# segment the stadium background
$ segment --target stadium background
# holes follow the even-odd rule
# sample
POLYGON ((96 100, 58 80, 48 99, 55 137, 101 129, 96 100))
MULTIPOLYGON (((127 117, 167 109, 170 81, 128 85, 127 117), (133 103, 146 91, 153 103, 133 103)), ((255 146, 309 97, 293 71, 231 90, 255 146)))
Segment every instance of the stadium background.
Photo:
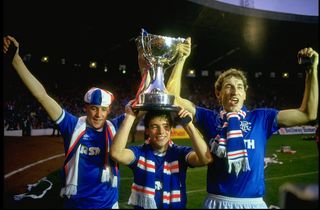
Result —
MULTIPOLYGON (((21 46, 20 53, 33 74, 41 81, 49 93, 62 105, 76 115, 82 115, 82 98, 86 90, 93 85, 100 85, 112 91, 116 98, 110 118, 123 112, 123 107, 127 101, 133 98, 140 82, 134 38, 139 35, 141 28, 145 28, 150 33, 178 37, 192 37, 192 52, 185 66, 186 75, 182 79, 183 87, 180 95, 188 98, 196 104, 210 108, 214 108, 218 104, 213 94, 213 84, 220 71, 232 67, 238 67, 247 72, 249 83, 248 99, 246 104, 249 108, 262 107, 272 107, 280 109, 298 107, 302 99, 304 84, 304 73, 296 60, 296 54, 302 47, 312 47, 319 52, 318 39, 318 21, 294 17, 286 20, 267 17, 259 17, 220 10, 197 4, 192 1, 112 1, 102 3, 102 1, 47 1, 43 4, 35 0, 24 1, 14 0, 5 0, 3 12, 4 34, 10 34, 17 38, 21 46), (98 66, 95 70, 88 67, 89 61, 97 61, 98 66), (49 63, 43 63, 40 59, 45 55, 49 56, 49 63), (195 70, 195 75, 187 75, 189 69, 195 70), (289 74, 288 78, 282 77, 285 72, 289 74), (121 72, 124 68, 126 73, 121 72)), ((51 128, 53 124, 41 107, 27 90, 11 67, 4 62, 3 77, 3 104, 4 129, 11 130, 23 129, 28 122, 35 129, 51 128)), ((5 174, 36 161, 63 151, 60 138, 47 136, 42 139, 31 137, 4 137, 4 170, 5 174)), ((43 164, 22 172, 5 179, 4 197, 24 192, 27 184, 33 183, 56 170, 63 160, 58 158, 43 164)), ((169 75, 170 68, 165 75, 169 75)), ((142 140, 139 136, 136 140, 142 140)))

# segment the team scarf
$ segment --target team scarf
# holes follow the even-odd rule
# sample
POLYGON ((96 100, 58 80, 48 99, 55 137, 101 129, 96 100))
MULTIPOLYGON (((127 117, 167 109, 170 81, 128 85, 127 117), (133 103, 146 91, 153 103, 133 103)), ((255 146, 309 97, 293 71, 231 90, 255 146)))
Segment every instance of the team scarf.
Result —
POLYGON ((150 68, 152 67, 148 64, 144 70, 143 75, 142 73, 142 78, 137 92, 136 95, 136 96, 132 104, 133 109, 137 104, 138 104, 140 95, 148 86, 150 82, 147 82, 150 68))
MULTIPOLYGON (((82 136, 86 133, 86 116, 79 117, 79 119, 74 130, 69 146, 68 150, 65 155, 63 175, 65 182, 63 187, 60 192, 60 196, 63 197, 65 194, 69 199, 71 195, 77 195, 78 177, 78 170, 80 150, 80 140, 82 136)), ((112 141, 115 134, 115 128, 111 122, 107 120, 105 126, 106 144, 104 166, 102 172, 101 178, 101 182, 110 182, 112 187, 117 187, 118 181, 118 168, 117 163, 111 160, 109 154, 112 141)))
POLYGON ((236 175, 238 175, 241 170, 244 171, 251 170, 249 164, 247 151, 245 147, 242 131, 240 127, 240 122, 245 118, 246 114, 246 108, 243 106, 239 112, 227 112, 224 110, 220 110, 220 117, 222 120, 223 125, 220 134, 217 135, 214 140, 211 144, 211 151, 217 156, 221 158, 227 158, 228 164, 228 173, 232 173, 233 168, 236 175))
MULTIPOLYGON (((155 177, 156 170, 155 159, 154 155, 153 150, 150 144, 149 145, 150 140, 148 139, 143 146, 142 150, 146 151, 144 156, 140 156, 138 161, 137 166, 134 170, 134 181, 131 187, 131 194, 129 198, 128 204, 129 204, 141 207, 145 209, 156 209, 157 205, 155 199, 155 177)), ((185 208, 185 202, 182 202, 181 197, 179 167, 179 153, 176 151, 174 143, 170 139, 168 149, 165 155, 164 165, 163 172, 163 189, 163 209, 174 208, 185 208)))

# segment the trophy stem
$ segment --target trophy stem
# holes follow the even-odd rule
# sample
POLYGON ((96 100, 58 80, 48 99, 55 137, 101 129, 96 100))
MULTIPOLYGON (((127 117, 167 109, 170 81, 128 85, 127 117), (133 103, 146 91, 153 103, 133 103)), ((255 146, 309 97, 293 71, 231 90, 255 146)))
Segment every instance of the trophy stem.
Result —
POLYGON ((154 89, 161 90, 166 90, 164 83, 164 79, 163 66, 159 65, 157 65, 155 70, 155 74, 154 72, 152 80, 151 82, 147 88, 145 92, 150 92, 154 89))

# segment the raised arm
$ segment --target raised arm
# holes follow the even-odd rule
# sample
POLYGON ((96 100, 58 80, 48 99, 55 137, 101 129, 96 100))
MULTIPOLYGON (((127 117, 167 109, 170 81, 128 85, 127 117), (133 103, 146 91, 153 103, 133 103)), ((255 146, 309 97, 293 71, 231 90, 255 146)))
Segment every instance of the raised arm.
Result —
POLYGON ((188 160, 189 164, 196 167, 197 166, 203 166, 208 164, 212 162, 214 160, 213 159, 212 155, 208 146, 202 137, 198 130, 197 130, 192 122, 192 114, 186 110, 185 109, 181 109, 178 114, 180 118, 184 118, 188 116, 191 118, 190 122, 182 123, 182 125, 188 134, 192 142, 193 147, 194 151, 192 151, 190 155, 189 153, 188 160))
POLYGON ((300 107, 296 109, 281 110, 278 114, 278 122, 279 126, 286 127, 294 126, 298 125, 302 125, 314 120, 317 118, 317 111, 319 98, 318 85, 318 65, 319 57, 318 53, 311 48, 304 48, 298 52, 298 59, 302 57, 303 58, 311 58, 313 62, 312 61, 312 65, 306 66, 306 71, 305 86, 303 99, 300 107))
POLYGON ((125 109, 126 113, 125 118, 115 136, 114 137, 112 145, 110 151, 111 156, 113 160, 123 164, 127 165, 133 161, 134 159, 134 154, 131 150, 127 149, 126 148, 127 140, 128 140, 131 128, 134 123, 136 116, 133 112, 131 107, 131 103, 130 102, 126 105, 125 109))
POLYGON ((180 97, 181 85, 181 80, 183 68, 184 65, 186 60, 189 56, 191 52, 191 39, 190 37, 186 39, 186 42, 180 45, 178 50, 179 54, 177 62, 173 68, 173 69, 167 83, 166 87, 169 93, 175 96, 175 102, 177 105, 182 107, 189 111, 194 117, 195 113, 195 105, 190 101, 186 99, 184 99, 180 97))
POLYGON ((56 121, 62 113, 62 109, 60 105, 53 99, 49 96, 41 83, 33 76, 24 63, 22 59, 19 54, 19 44, 15 39, 15 38, 10 36, 9 36, 4 37, 3 51, 6 55, 11 44, 13 44, 17 49, 13 58, 12 64, 14 68, 23 82, 32 94, 42 105, 47 112, 50 117, 53 121, 56 121))

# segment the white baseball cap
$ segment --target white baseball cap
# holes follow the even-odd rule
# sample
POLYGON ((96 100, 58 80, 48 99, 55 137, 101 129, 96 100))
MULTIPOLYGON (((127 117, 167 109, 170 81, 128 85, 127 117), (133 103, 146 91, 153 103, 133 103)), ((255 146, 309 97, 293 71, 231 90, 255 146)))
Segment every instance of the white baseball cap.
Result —
POLYGON ((114 98, 113 94, 107 90, 94 87, 87 91, 87 92, 84 97, 84 98, 85 103, 92 104, 90 105, 95 105, 107 107, 113 102, 114 98))

